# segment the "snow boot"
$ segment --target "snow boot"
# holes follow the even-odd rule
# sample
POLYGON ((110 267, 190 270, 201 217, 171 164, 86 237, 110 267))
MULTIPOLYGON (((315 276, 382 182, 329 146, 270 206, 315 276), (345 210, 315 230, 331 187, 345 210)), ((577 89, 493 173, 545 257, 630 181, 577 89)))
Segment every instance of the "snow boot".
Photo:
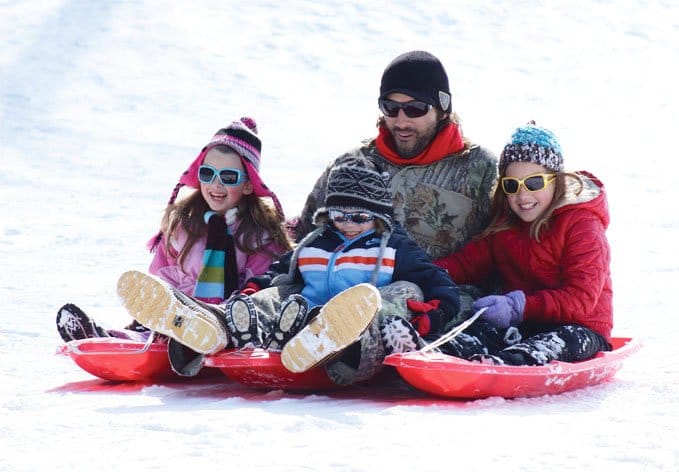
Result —
POLYGON ((122 274, 118 281, 117 291, 122 303, 131 316, 141 324, 152 330, 165 335, 201 354, 212 354, 225 348, 229 341, 229 336, 223 321, 224 314, 220 307, 198 301, 185 295, 157 277, 137 271, 129 271, 122 274))
POLYGON ((203 366, 205 355, 196 352, 184 345, 174 339, 170 339, 168 343, 168 357, 172 370, 179 375, 185 377, 192 377, 198 375, 203 366))
POLYGON ((281 307, 279 316, 275 324, 273 332, 268 336, 264 343, 263 348, 273 350, 280 350, 296 333, 300 331, 305 324, 307 319, 308 305, 306 299, 302 296, 298 294, 292 294, 284 302, 281 307))
POLYGON ((256 348, 261 347, 262 343, 256 308, 249 296, 241 294, 238 294, 231 298, 226 305, 225 310, 225 319, 227 328, 231 337, 231 340, 234 347, 243 347, 256 348))
POLYGON ((66 342, 88 338, 109 337, 108 333, 104 329, 100 327, 83 312, 80 308, 73 304, 67 303, 61 307, 58 311, 56 319, 57 329, 62 339, 66 342))
POLYGON ((327 360, 358 340, 374 318, 381 305, 381 298, 379 292, 374 286, 364 283, 345 290, 334 297, 323 306, 317 316, 285 345, 281 353, 281 360, 284 366, 292 372, 298 373, 307 371, 327 360))
POLYGON ((415 351, 423 347, 425 343, 410 322, 399 316, 387 316, 380 325, 380 332, 386 356, 393 353, 399 353, 415 351))

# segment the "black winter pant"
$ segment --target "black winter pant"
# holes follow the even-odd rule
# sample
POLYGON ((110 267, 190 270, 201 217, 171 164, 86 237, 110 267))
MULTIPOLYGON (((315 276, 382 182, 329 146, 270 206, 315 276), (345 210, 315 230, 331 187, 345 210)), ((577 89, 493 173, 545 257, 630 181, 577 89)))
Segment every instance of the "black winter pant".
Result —
POLYGON ((555 360, 570 362, 582 361, 591 358, 599 351, 610 351, 611 347, 604 337, 592 330, 580 325, 555 325, 532 323, 528 322, 508 329, 499 329, 484 321, 477 321, 451 341, 441 346, 442 352, 468 360, 485 356, 494 356, 507 365, 543 365, 555 360))

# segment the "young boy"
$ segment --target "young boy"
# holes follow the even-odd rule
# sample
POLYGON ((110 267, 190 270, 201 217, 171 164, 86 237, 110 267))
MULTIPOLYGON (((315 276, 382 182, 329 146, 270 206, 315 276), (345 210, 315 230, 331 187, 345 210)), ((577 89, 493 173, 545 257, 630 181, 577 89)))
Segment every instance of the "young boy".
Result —
POLYGON ((241 294, 231 299, 226 305, 226 320, 235 345, 258 344, 271 348, 283 348, 282 361, 292 371, 303 372, 342 352, 334 360, 328 374, 340 384, 352 383, 378 372, 386 352, 416 349, 419 338, 401 318, 411 321, 425 333, 437 331, 456 317, 459 309, 458 289, 448 275, 437 267, 420 247, 393 220, 391 198, 387 182, 379 172, 360 166, 344 165, 331 169, 324 204, 313 216, 317 229, 304 238, 290 256, 274 264, 268 274, 250 279, 246 287, 257 292, 250 296, 241 294), (378 288, 381 307, 377 313, 353 314, 354 318, 363 316, 362 322, 346 323, 352 315, 348 306, 337 311, 334 307, 355 304, 356 294, 352 295, 351 287, 367 283, 378 288), (278 295, 269 288, 281 284, 302 284, 302 290, 286 299, 277 314, 272 308, 278 295), (428 313, 413 313, 408 307, 414 302, 414 306, 429 306, 428 313), (317 334, 320 330, 333 341, 319 340, 317 334), (308 316, 311 320, 305 329, 295 335, 308 316), (332 299, 332 308, 321 309, 332 299), (328 343, 336 345, 328 350, 328 343))

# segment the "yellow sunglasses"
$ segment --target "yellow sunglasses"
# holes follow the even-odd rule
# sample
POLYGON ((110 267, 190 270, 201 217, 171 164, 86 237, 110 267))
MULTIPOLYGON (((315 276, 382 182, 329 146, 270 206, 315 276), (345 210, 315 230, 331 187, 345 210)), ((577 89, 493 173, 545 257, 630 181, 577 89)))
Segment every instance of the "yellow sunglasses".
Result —
POLYGON ((556 174, 541 173, 536 174, 532 174, 520 179, 513 177, 505 177, 501 178, 501 187, 505 194, 515 194, 519 192, 521 186, 523 186, 527 191, 532 192, 540 191, 550 184, 553 183, 556 178, 556 174))

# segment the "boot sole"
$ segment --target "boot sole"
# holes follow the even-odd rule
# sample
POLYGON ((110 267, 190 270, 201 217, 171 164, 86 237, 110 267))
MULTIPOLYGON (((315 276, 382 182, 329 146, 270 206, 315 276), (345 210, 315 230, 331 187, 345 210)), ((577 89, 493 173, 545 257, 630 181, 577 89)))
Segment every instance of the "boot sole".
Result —
POLYGON ((381 298, 378 290, 370 284, 360 284, 344 291, 335 296, 322 307, 320 313, 306 326, 286 343, 281 353, 281 361, 288 370, 295 373, 305 372, 315 367, 358 340, 374 318, 381 305, 381 298))
POLYGON ((303 327, 307 319, 307 306, 306 302, 294 299, 285 304, 280 314, 279 320, 273 330, 263 344, 263 348, 269 350, 275 350, 280 351, 285 344, 303 327))
POLYGON ((216 315, 201 307, 183 294, 170 286, 157 277, 137 271, 127 271, 120 276, 117 286, 117 291, 123 305, 133 318, 147 328, 170 337, 197 352, 203 354, 212 354, 225 348, 228 343, 228 335, 216 315))
POLYGON ((109 335, 102 329, 97 327, 95 323, 78 307, 72 303, 67 303, 58 310, 56 319, 57 329, 60 335, 65 342, 76 340, 100 337, 106 337, 109 335), (67 318, 70 318, 70 322, 63 321, 67 318))
POLYGON ((233 343, 237 347, 260 347, 261 343, 258 326, 256 309, 251 300, 247 297, 236 297, 226 304, 225 322, 233 343), (244 306, 239 307, 240 303, 244 306))

